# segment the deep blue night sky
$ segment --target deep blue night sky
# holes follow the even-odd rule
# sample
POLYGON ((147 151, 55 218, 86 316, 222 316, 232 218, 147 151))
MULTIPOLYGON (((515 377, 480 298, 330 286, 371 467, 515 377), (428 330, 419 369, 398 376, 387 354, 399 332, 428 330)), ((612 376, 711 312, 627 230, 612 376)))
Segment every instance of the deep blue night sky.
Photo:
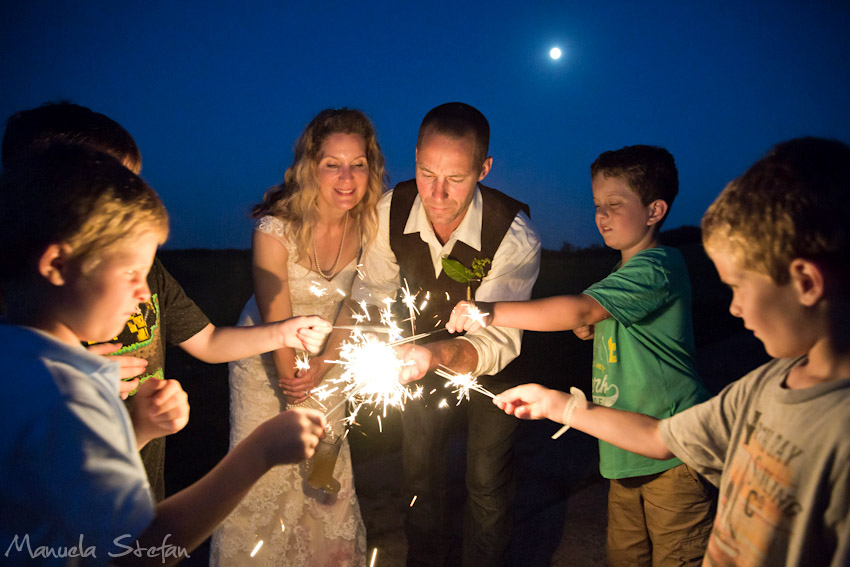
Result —
POLYGON ((666 228, 695 223, 721 187, 776 142, 799 135, 821 135, 850 141, 850 6, 849 2, 688 2, 431 2, 402 7, 399 2, 301 2, 289 8, 286 2, 104 2, 27 0, 0 3, 0 112, 2 116, 52 100, 67 99, 113 117, 132 133, 143 152, 143 176, 159 191, 173 218, 169 247, 246 248, 250 243, 251 222, 246 213, 268 187, 281 179, 297 135, 316 112, 331 105, 362 108, 375 121, 393 183, 412 177, 416 132, 423 113, 439 103, 459 99, 480 108, 491 121, 494 168, 485 182, 528 202, 547 248, 559 248, 563 240, 580 245, 602 242, 593 222, 588 166, 601 151, 638 143, 662 144, 673 152, 679 166, 681 191, 666 228), (552 62, 547 53, 554 44, 564 49, 564 58, 552 62))

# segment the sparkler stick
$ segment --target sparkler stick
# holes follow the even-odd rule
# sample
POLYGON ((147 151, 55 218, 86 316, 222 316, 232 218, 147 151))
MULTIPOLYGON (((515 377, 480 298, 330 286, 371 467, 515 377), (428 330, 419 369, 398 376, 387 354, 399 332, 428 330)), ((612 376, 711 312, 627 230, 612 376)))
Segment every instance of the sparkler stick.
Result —
POLYGON ((381 325, 362 325, 357 324, 353 325, 336 325, 332 327, 333 329, 350 330, 355 330, 363 332, 368 332, 389 334, 393 334, 397 331, 393 327, 381 325))
POLYGON ((427 332, 422 333, 408 337, 389 343, 390 346, 396 346, 412 342, 439 332, 442 332, 448 330, 444 327, 427 332))

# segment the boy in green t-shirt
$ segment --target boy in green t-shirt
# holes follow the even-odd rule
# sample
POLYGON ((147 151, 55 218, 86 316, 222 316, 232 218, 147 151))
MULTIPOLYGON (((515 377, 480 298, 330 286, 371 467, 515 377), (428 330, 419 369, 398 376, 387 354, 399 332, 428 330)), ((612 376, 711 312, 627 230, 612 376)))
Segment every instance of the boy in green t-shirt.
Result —
MULTIPOLYGON (((678 191, 678 176, 673 156, 662 148, 640 145, 602 153, 591 166, 592 186, 598 228, 608 246, 621 252, 621 260, 610 275, 589 287, 581 295, 551 297, 527 302, 459 303, 446 327, 451 331, 474 331, 484 324, 543 331, 575 330, 579 336, 594 336, 593 401, 597 404, 666 418, 707 399, 708 393, 695 371, 690 282, 686 266, 679 250, 659 245, 658 232, 678 191), (474 307, 485 316, 469 310, 474 307)), ((600 441, 600 472, 609 482, 607 554, 610 566, 696 565, 701 561, 714 515, 715 503, 711 488, 678 459, 656 460, 631 453, 600 441)))
POLYGON ((705 553, 705 567, 850 566, 850 386, 850 232, 847 221, 850 199, 847 177, 850 146, 836 140, 803 137, 779 144, 727 186, 704 214, 701 225, 703 244, 721 279, 733 291, 729 310, 761 341, 772 360, 725 387, 719 395, 662 421, 640 413, 606 408, 536 384, 520 385, 497 396, 494 403, 506 412, 525 419, 552 419, 634 452, 661 459, 676 455, 720 487, 717 515, 705 553))

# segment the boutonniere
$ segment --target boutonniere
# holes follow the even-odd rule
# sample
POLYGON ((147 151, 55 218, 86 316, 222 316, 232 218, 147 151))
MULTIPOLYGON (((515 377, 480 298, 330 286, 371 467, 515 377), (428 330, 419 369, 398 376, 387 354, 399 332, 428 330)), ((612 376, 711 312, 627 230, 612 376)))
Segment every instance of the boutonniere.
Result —
POLYGON ((466 267, 460 262, 444 256, 441 260, 443 270, 448 277, 458 282, 467 284, 467 301, 473 301, 472 297, 473 293, 472 285, 479 284, 489 271, 488 267, 491 263, 491 259, 487 258, 477 258, 473 259, 471 267, 466 267))

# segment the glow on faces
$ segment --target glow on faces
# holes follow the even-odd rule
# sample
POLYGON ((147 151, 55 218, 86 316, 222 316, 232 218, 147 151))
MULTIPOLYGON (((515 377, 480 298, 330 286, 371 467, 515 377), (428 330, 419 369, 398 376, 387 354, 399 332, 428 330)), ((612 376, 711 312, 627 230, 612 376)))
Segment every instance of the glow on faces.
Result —
POLYGON ((657 221, 652 218, 652 204, 643 205, 640 198, 621 177, 606 177, 600 173, 595 176, 592 181, 593 200, 596 210, 595 221, 606 245, 613 249, 621 251, 624 261, 640 251, 654 246, 656 235, 652 227, 657 221))
POLYGON ((806 309, 798 300, 793 282, 783 285, 776 284, 769 275, 753 270, 743 268, 729 246, 708 246, 707 251, 715 266, 721 279, 731 290, 733 295, 729 310, 732 315, 742 319, 746 328, 752 331, 763 344, 768 354, 775 358, 787 358, 803 355, 811 348, 811 341, 806 338, 809 318, 806 313, 806 309))
POLYGON ((425 134, 416 150, 416 181, 419 195, 426 211, 427 216, 438 236, 444 243, 462 220, 472 200, 477 183, 485 178, 489 172, 493 158, 487 157, 482 165, 475 163, 475 141, 473 136, 454 138, 429 130, 425 134))
POLYGON ((82 272, 79 260, 70 262, 63 271, 62 296, 58 319, 60 339, 77 344, 81 341, 105 341, 114 338, 121 330, 129 318, 138 311, 138 305, 150 299, 150 291, 147 282, 147 276, 152 264, 159 241, 157 236, 151 233, 144 233, 137 237, 128 238, 123 246, 109 250, 102 255, 100 262, 86 273, 82 272))
POLYGON ((365 141, 362 136, 355 134, 335 133, 328 136, 322 146, 317 167, 317 176, 320 194, 319 201, 335 210, 348 211, 358 204, 365 194, 369 179, 369 168, 366 153, 365 141))

